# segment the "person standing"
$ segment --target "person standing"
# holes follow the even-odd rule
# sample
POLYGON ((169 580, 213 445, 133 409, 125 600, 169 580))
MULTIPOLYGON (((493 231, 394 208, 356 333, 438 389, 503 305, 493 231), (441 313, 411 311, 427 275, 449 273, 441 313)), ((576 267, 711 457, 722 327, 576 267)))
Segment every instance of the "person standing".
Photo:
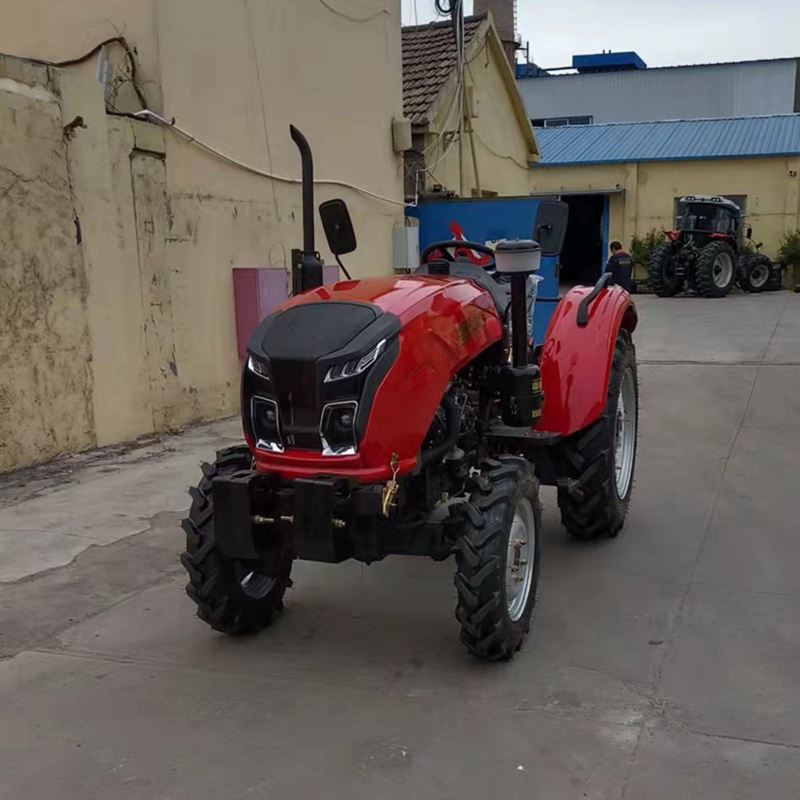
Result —
POLYGON ((628 292, 632 292, 633 288, 633 263, 631 255, 623 249, 620 241, 613 241, 610 246, 611 256, 607 262, 606 271, 611 272, 613 277, 613 283, 622 287, 628 292))

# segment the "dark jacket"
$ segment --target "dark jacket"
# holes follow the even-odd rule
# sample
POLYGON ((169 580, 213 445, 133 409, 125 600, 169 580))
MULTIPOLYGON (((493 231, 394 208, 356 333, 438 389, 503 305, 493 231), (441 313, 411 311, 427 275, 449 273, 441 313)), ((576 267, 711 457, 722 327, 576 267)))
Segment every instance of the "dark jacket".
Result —
POLYGON ((607 271, 612 273, 614 283, 623 287, 626 291, 630 292, 632 288, 632 282, 633 262, 630 254, 624 251, 619 251, 611 256, 607 264, 607 271))

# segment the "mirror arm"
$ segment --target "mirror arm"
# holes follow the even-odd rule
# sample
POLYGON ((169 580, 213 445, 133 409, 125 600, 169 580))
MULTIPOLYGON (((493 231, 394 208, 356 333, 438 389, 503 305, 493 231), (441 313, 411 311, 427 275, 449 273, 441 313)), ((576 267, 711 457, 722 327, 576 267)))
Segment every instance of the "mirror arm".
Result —
POLYGON ((339 254, 334 254, 335 259, 339 267, 342 271, 348 280, 352 280, 352 278, 344 265, 341 260, 339 254))

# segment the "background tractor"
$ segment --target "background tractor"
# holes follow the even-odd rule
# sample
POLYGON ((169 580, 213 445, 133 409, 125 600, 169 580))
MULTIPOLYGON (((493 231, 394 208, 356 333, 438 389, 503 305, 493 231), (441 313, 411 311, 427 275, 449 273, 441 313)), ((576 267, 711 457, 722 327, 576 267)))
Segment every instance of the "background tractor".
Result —
MULTIPOLYGON (((303 161, 304 246, 300 263, 301 292, 263 320, 252 335, 242 378, 242 415, 246 444, 218 452, 215 463, 203 465, 202 481, 190 490, 193 505, 183 523, 187 548, 181 559, 198 616, 214 629, 231 635, 259 631, 282 611, 294 558, 335 563, 354 558, 368 564, 392 554, 455 558, 456 613, 464 645, 477 656, 492 660, 512 658, 527 633, 536 599, 540 562, 540 481, 557 486, 562 522, 573 535, 586 540, 617 535, 624 523, 632 491, 638 427, 638 383, 632 335, 638 319, 629 295, 604 275, 595 287, 573 288, 557 308, 537 360, 529 343, 528 276, 539 268, 541 254, 559 252, 566 227, 530 220, 541 241, 507 241, 493 249, 477 242, 441 241, 426 247, 414 274, 343 281, 322 287, 322 268, 314 246, 313 166, 309 143, 292 127, 303 161), (482 266, 462 257, 465 249, 486 257, 482 266)), ((330 249, 338 257, 356 249, 355 236, 344 201, 331 199, 319 208, 330 249)))
POLYGON ((688 288, 705 297, 721 297, 727 295, 736 282, 747 292, 760 292, 767 288, 780 288, 780 269, 765 255, 759 253, 749 254, 745 252, 744 240, 752 238, 752 229, 744 227, 742 214, 738 205, 720 196, 691 195, 680 199, 676 230, 665 232, 667 241, 651 253, 648 270, 651 289, 660 297, 673 296, 688 288))

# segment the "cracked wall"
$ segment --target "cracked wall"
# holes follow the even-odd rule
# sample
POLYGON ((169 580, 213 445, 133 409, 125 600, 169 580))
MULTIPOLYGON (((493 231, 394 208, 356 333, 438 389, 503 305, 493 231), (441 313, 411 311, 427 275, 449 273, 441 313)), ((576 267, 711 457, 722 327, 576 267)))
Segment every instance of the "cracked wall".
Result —
MULTIPOLYGON (((237 350, 232 267, 289 268, 291 249, 302 245, 300 186, 268 180, 226 163, 153 124, 107 113, 109 89, 97 80, 106 54, 112 67, 115 110, 136 111, 137 95, 124 83, 126 61, 118 44, 59 70, 35 67, 23 57, 52 60, 75 59, 109 36, 123 33, 137 60, 140 87, 150 108, 178 120, 200 138, 258 168, 300 177, 300 159, 288 132, 290 122, 303 129, 314 149, 317 178, 335 178, 401 201, 403 163, 392 147, 392 119, 402 114, 400 0, 356 0, 367 20, 358 23, 313 0, 255 0, 239 5, 200 0, 137 4, 114 0, 81 2, 65 17, 59 0, 32 0, 12 9, 0 27, 0 52, 14 52, 18 58, 0 56, 0 63, 27 74, 21 82, 47 98, 24 99, 49 128, 49 172, 30 164, 33 190, 25 198, 40 210, 24 212, 0 202, 0 213, 16 213, 15 236, 48 267, 37 274, 57 285, 13 336, 0 331, 3 360, 24 365, 42 318, 53 324, 46 309, 58 307, 62 329, 46 357, 59 365, 59 395, 52 391, 53 372, 21 378, 3 364, 0 401, 1 471, 95 445, 109 445, 233 414, 238 410, 241 367, 237 350), (51 449, 39 449, 46 425, 59 432, 51 449), (66 141, 60 129, 78 117, 84 121, 66 141), (73 213, 80 221, 81 245, 77 245, 73 213), (42 421, 28 410, 48 408, 42 421), (52 187, 39 178, 53 174, 52 187), (57 73, 58 87, 47 83, 57 73)), ((319 186, 315 203, 341 195, 350 206, 360 248, 345 261, 353 277, 392 273, 392 227, 403 222, 403 206, 384 203, 345 187, 319 186)), ((11 116, 6 95, 0 92, 0 138, 4 143, 4 166, 39 158, 11 116)), ((5 295, 39 297, 30 285, 37 273, 29 272, 7 285, 5 295)), ((318 223, 317 245, 327 263, 333 262, 318 223)), ((0 193, 6 186, 5 173, 0 172, 0 193)))
POLYGON ((59 454, 84 449, 94 444, 91 355, 86 319, 88 285, 81 252, 62 129, 62 116, 53 76, 46 68, 29 65, 17 72, 3 59, 0 63, 0 471, 53 458, 59 454))

